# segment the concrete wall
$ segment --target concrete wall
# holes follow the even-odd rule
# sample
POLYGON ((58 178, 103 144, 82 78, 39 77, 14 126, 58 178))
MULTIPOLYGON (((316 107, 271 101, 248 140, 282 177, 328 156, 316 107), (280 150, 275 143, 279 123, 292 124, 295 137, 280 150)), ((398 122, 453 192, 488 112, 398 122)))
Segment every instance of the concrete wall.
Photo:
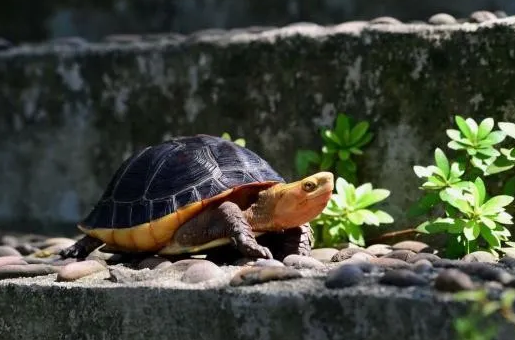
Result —
POLYGON ((403 225, 403 214, 407 206, 419 196, 418 181, 411 168, 414 164, 430 162, 433 147, 446 143, 445 129, 452 123, 452 115, 457 113, 478 118, 490 115, 498 119, 513 120, 515 112, 515 18, 491 23, 437 27, 422 25, 372 25, 356 22, 325 28, 315 25, 293 26, 256 33, 243 31, 196 34, 184 38, 173 36, 128 43, 22 46, 0 52, 0 215, 3 229, 57 230, 59 223, 74 232, 73 223, 88 211, 121 161, 137 148, 180 134, 208 133, 218 135, 225 131, 246 138, 250 147, 262 155, 287 178, 294 178, 294 153, 299 148, 319 146, 318 127, 331 123, 337 111, 370 121, 377 136, 361 162, 361 179, 392 190, 386 209, 403 225))
POLYGON ((285 1, 269 0, 119 0, 86 0, 76 3, 65 1, 3 0, 0 4, 0 36, 12 41, 33 41, 65 36, 79 36, 91 40, 98 40, 108 34, 123 33, 152 33, 169 31, 187 33, 202 29, 213 28, 230 28, 263 25, 281 26, 300 21, 311 22, 319 24, 335 24, 351 20, 367 20, 380 16, 392 16, 404 20, 425 20, 435 13, 444 12, 463 18, 468 17, 471 12, 479 10, 502 10, 515 15, 515 3, 511 0, 423 0, 419 1, 405 0, 292 0, 285 1))
MULTIPOLYGON (((319 283, 304 279, 291 282, 282 282, 243 288, 198 289, 193 286, 182 289, 169 289, 161 283, 153 285, 107 285, 92 287, 82 284, 62 284, 34 282, 0 282, 0 335, 3 340, 36 339, 136 339, 222 340, 226 339, 249 340, 324 340, 337 339, 360 340, 390 340, 401 339, 424 340, 448 340, 455 339, 452 322, 467 311, 464 305, 452 302, 449 296, 436 296, 423 289, 403 289, 364 286, 329 291, 319 283)), ((499 324, 499 340, 512 339, 514 327, 498 318, 499 324)))

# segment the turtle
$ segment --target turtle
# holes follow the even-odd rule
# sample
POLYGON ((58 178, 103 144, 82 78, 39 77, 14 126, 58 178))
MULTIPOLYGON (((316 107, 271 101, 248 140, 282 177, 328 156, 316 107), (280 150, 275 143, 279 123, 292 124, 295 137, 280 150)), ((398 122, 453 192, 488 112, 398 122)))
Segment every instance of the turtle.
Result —
POLYGON ((163 255, 192 254, 223 245, 232 244, 240 255, 249 258, 283 258, 290 254, 310 255, 312 234, 309 222, 322 212, 331 196, 334 184, 333 173, 323 171, 294 182, 288 183, 262 158, 252 151, 224 138, 202 134, 188 136, 179 136, 160 143, 142 148, 123 161, 110 180, 100 198, 85 218, 76 225, 85 236, 60 252, 62 258, 85 258, 93 251, 102 246, 125 253, 150 253, 163 255), (274 257, 270 249, 258 243, 259 236, 270 233, 283 234, 281 249, 274 257))

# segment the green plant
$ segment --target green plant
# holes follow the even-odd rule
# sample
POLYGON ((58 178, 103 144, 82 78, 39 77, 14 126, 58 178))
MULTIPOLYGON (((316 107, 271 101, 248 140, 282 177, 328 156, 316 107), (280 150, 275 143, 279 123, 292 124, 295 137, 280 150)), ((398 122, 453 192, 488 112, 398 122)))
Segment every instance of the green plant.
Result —
POLYGON ((328 204, 321 214, 311 223, 314 225, 319 225, 323 235, 317 238, 318 245, 327 245, 331 246, 346 239, 363 247, 365 243, 362 226, 363 224, 378 226, 382 223, 393 223, 393 218, 387 213, 381 210, 371 208, 371 206, 387 198, 390 194, 389 190, 381 189, 374 189, 370 183, 366 183, 356 187, 339 176, 336 181, 336 193, 333 194, 328 204))
POLYGON ((333 129, 327 128, 322 129, 321 134, 323 141, 323 145, 320 152, 309 150, 298 150, 296 156, 296 165, 297 173, 302 177, 312 170, 331 170, 340 176, 345 178, 352 183, 357 183, 357 166, 353 158, 363 154, 362 147, 369 143, 373 139, 373 134, 369 132, 369 123, 364 121, 354 124, 353 120, 344 114, 340 113, 336 119, 336 124, 333 129))
POLYGON ((224 132, 221 137, 222 138, 227 140, 232 141, 236 144, 241 146, 244 147, 246 146, 246 141, 244 138, 240 138, 236 139, 233 141, 229 133, 225 132, 224 132))
POLYGON ((455 301, 467 302, 471 302, 472 306, 467 314, 457 318, 453 321, 454 329, 458 340, 492 340, 496 338, 498 331, 498 321, 491 317, 495 315, 500 315, 509 323, 515 324, 515 314, 513 311, 513 305, 515 301, 515 290, 510 289, 503 292, 498 301, 489 298, 486 290, 465 291, 454 294, 455 301))
POLYGON ((506 211, 506 207, 513 201, 513 197, 507 194, 515 190, 515 182, 513 178, 508 180, 501 195, 489 197, 483 178, 509 170, 515 165, 515 153, 513 149, 497 148, 498 144, 504 141, 506 136, 515 136, 515 123, 499 123, 500 130, 493 130, 494 122, 493 118, 486 118, 478 125, 473 119, 456 116, 455 120, 459 130, 448 128, 447 133, 451 140, 447 146, 458 154, 455 160, 450 160, 442 150, 437 148, 434 153, 435 165, 424 167, 416 165, 413 169, 416 175, 426 180, 420 188, 427 192, 409 211, 409 216, 416 216, 428 213, 436 207, 440 207, 444 216, 423 223, 416 228, 421 233, 447 233, 449 237, 447 248, 448 256, 456 257, 482 248, 494 253, 498 250, 502 250, 502 242, 508 241, 511 234, 505 225, 513 224, 511 215, 506 211))

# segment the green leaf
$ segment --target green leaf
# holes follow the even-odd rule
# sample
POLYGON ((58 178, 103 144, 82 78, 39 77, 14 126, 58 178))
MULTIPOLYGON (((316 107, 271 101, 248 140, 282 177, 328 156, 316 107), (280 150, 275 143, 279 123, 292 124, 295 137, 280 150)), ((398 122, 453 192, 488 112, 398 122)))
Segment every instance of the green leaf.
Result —
POLYGON ((501 142, 505 139, 506 135, 501 131, 495 131, 491 133, 488 136, 482 140, 480 144, 484 143, 482 142, 489 144, 489 145, 493 145, 497 144, 501 142))
POLYGON ((440 192, 440 197, 443 201, 447 202, 464 213, 472 213, 472 209, 469 203, 465 199, 460 190, 457 190, 453 188, 448 188, 440 192))
POLYGON ((461 139, 461 135, 459 130, 452 129, 448 129, 447 128, 446 133, 450 139, 457 141, 459 141, 461 139))
POLYGON ((374 212, 380 223, 385 224, 389 224, 394 222, 394 220, 392 216, 385 212, 380 210, 378 210, 374 212))
POLYGON ((365 241, 364 239, 362 230, 360 226, 358 225, 351 224, 347 224, 345 230, 348 236, 349 241, 360 246, 364 246, 365 245, 365 241))
POLYGON ((495 149, 491 147, 487 147, 489 148, 479 148, 478 147, 477 152, 488 157, 498 157, 500 154, 500 152, 495 149))
POLYGON ((323 154, 322 159, 320 165, 321 170, 326 170, 330 169, 334 162, 334 158, 332 155, 328 154, 323 154))
POLYGON ((352 147, 348 150, 352 153, 356 155, 362 155, 363 153, 364 152, 359 149, 354 147, 352 147))
POLYGON ((366 209, 361 209, 357 211, 362 215, 365 224, 377 226, 381 223, 380 222, 376 215, 371 211, 366 209))
POLYGON ((360 210, 357 211, 353 212, 352 212, 347 215, 348 218, 353 224, 358 225, 362 225, 364 222, 364 217, 360 212, 360 210))
POLYGON ((246 142, 245 139, 241 138, 239 138, 235 140, 234 143, 242 147, 245 147, 246 146, 246 142))
POLYGON ((355 205, 355 208, 359 209, 367 207, 381 201, 385 199, 390 195, 390 191, 385 189, 374 189, 374 190, 365 193, 362 197, 358 199, 355 205))
POLYGON ((230 141, 232 140, 230 134, 226 132, 224 132, 221 137, 223 139, 230 141))
POLYGON ((499 122, 498 125, 499 127, 504 133, 512 138, 515 138, 515 125, 514 123, 506 122, 499 122))
POLYGON ((341 160, 347 160, 350 156, 350 152, 347 150, 340 150, 339 152, 338 150, 338 155, 341 160))
POLYGON ((344 191, 347 199, 347 203, 351 206, 353 206, 355 203, 356 197, 355 192, 355 188, 352 184, 345 182, 347 184, 343 186, 344 191))
POLYGON ((349 186, 351 186, 344 178, 340 177, 339 176, 336 180, 336 186, 335 184, 336 190, 336 192, 339 194, 343 194, 345 195, 347 193, 346 188, 349 186))
POLYGON ((345 163, 344 161, 345 167, 346 169, 351 172, 356 172, 357 168, 357 166, 355 162, 351 159, 348 159, 345 163))
POLYGON ((369 123, 364 121, 355 125, 352 129, 350 135, 350 145, 354 145, 358 143, 365 135, 369 127, 369 123))
POLYGON ((413 168, 414 171, 416 175, 420 178, 428 177, 432 175, 433 171, 429 168, 428 168, 421 166, 415 165, 413 168))
POLYGON ((455 234, 461 234, 463 231, 466 225, 466 223, 464 220, 460 219, 454 219, 454 223, 453 223, 447 228, 448 233, 455 234))
POLYGON ((492 118, 485 118, 480 124, 478 130, 477 136, 479 140, 483 139, 485 137, 492 131, 494 124, 494 119, 492 118))
POLYGON ((349 143, 350 131, 350 121, 348 117, 344 114, 338 114, 336 121, 336 125, 335 130, 336 134, 340 137, 341 141, 342 139, 346 145, 349 143))
POLYGON ((461 116, 457 115, 456 114, 455 119, 456 123, 463 134, 463 135, 470 140, 473 140, 473 136, 467 123, 466 122, 461 116))
POLYGON ((463 233, 467 240, 476 240, 480 233, 480 224, 473 221, 468 221, 463 229, 463 233))
POLYGON ((296 160, 295 158, 297 173, 298 171, 299 175, 303 175, 307 174, 310 164, 317 164, 320 162, 320 158, 319 154, 314 151, 310 150, 298 150, 296 156, 296 160))
POLYGON ((461 150, 466 148, 467 146, 461 143, 455 141, 451 141, 447 143, 448 148, 449 148, 453 150, 461 150))
POLYGON ((491 229, 487 228, 481 228, 481 235, 487 242, 491 247, 496 248, 500 247, 501 245, 501 243, 497 235, 493 234, 491 229))
POLYGON ((440 202, 440 198, 438 193, 433 192, 425 195, 420 198, 415 204, 411 206, 408 212, 408 217, 414 217, 422 215, 428 213, 430 209, 440 202))
POLYGON ((499 223, 504 224, 513 224, 512 217, 509 213, 503 211, 498 213, 492 217, 490 218, 493 220, 499 223))
MULTIPOLYGON (((476 204, 481 205, 483 204, 486 196, 486 191, 484 183, 480 177, 477 177, 475 181, 474 182, 474 186, 477 190, 477 197, 475 197, 475 200, 476 204)), ((475 194, 476 194, 475 190, 474 193, 475 194)))
POLYGON ((332 141, 338 145, 343 146, 343 142, 340 139, 332 130, 326 129, 323 133, 328 139, 332 141))
POLYGON ((449 162, 443 151, 439 148, 436 148, 434 154, 435 161, 438 168, 442 170, 445 177, 443 178, 448 178, 450 171, 450 167, 449 162))
POLYGON ((489 228, 491 229, 495 229, 496 227, 496 223, 491 219, 487 217, 483 216, 480 217, 481 222, 489 228))
POLYGON ((504 195, 497 195, 499 196, 494 196, 481 206, 482 213, 485 215, 496 213, 502 210, 503 207, 508 205, 512 202, 514 198, 510 196, 504 195))
POLYGON ((473 141, 474 141, 477 139, 478 127, 477 123, 472 118, 468 118, 467 117, 466 122, 469 128, 472 138, 468 138, 473 141))
POLYGON ((448 227, 452 225, 455 221, 453 219, 445 218, 440 218, 432 222, 428 221, 422 223, 418 226, 416 228, 417 231, 422 233, 431 234, 439 233, 447 231, 448 227))
POLYGON ((356 191, 356 200, 359 202, 361 200, 362 196, 368 193, 371 193, 373 188, 371 183, 364 183, 356 188, 355 193, 356 191))
POLYGON ((356 148, 360 148, 365 145, 369 143, 373 138, 374 134, 372 133, 367 133, 359 142, 353 145, 356 148))

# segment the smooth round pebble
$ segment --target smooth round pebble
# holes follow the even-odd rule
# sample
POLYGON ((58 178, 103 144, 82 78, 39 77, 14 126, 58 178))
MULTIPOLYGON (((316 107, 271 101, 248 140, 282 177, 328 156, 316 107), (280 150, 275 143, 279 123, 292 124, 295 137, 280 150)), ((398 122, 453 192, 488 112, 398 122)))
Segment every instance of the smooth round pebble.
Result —
POLYGON ((462 261, 467 262, 482 262, 493 263, 497 262, 497 258, 492 254, 488 252, 484 251, 476 251, 466 255, 462 258, 462 261))
POLYGON ((22 259, 24 258, 17 256, 0 256, 0 267, 8 265, 24 265, 28 263, 22 259))
POLYGON ((369 253, 366 249, 360 248, 344 248, 337 252, 331 259, 332 262, 339 262, 350 258, 355 254, 361 252, 369 253))
POLYGON ((394 270, 388 271, 380 278, 379 283, 387 285, 392 285, 400 287, 418 286, 422 286, 428 284, 428 280, 418 274, 406 269, 398 269, 394 270))
POLYGON ((375 18, 368 22, 372 25, 377 24, 389 24, 393 25, 402 24, 402 22, 395 18, 386 16, 382 16, 384 17, 379 17, 375 18))
POLYGON ((4 235, 0 240, 0 245, 2 245, 9 246, 14 248, 18 246, 19 242, 19 241, 16 237, 9 235, 4 235))
POLYGON ((322 269, 326 267, 323 263, 309 256, 298 255, 292 254, 283 259, 283 263, 288 266, 298 269, 322 269))
POLYGON ((505 270, 497 267, 495 267, 491 264, 482 262, 469 262, 471 263, 466 263, 462 266, 460 266, 460 270, 470 275, 476 276, 484 280, 491 280, 500 282, 505 284, 513 280, 513 276, 505 270))
POLYGON ((0 246, 0 256, 22 256, 22 254, 14 248, 10 246, 0 246))
POLYGON ((41 250, 40 249, 34 246, 29 243, 21 243, 23 244, 19 244, 14 248, 18 251, 23 255, 29 255, 37 252, 41 250))
POLYGON ((319 248, 311 250, 310 256, 313 258, 318 260, 322 262, 331 262, 332 257, 340 250, 333 248, 319 248))
POLYGON ((471 22, 480 23, 492 20, 496 20, 497 16, 493 13, 488 11, 476 11, 471 14, 469 18, 470 18, 471 22))
POLYGON ((362 281, 364 277, 364 273, 360 267, 356 265, 352 264, 344 264, 335 269, 334 269, 329 272, 325 281, 325 286, 328 288, 343 288, 353 286, 357 284, 362 281))
POLYGON ((31 277, 42 276, 59 272, 59 267, 54 266, 45 264, 27 264, 23 265, 7 265, 0 268, 0 279, 14 278, 27 277, 31 277))
POLYGON ((341 265, 353 265, 357 266, 365 273, 370 273, 377 267, 369 261, 360 260, 360 259, 351 258, 340 262, 341 265))
POLYGON ((76 240, 70 238, 60 237, 51 237, 53 238, 48 238, 41 242, 40 241, 39 247, 43 248, 52 246, 57 245, 64 245, 69 246, 73 245, 76 241, 76 240))
POLYGON ((374 244, 367 247, 366 250, 371 254, 378 257, 383 256, 389 253, 393 250, 391 245, 383 244, 374 244))
POLYGON ((405 240, 407 241, 402 241, 392 245, 392 249, 397 250, 409 250, 416 253, 424 252, 428 253, 433 252, 433 250, 430 246, 425 243, 419 241, 409 240, 405 240))
POLYGON ((425 273, 430 272, 433 268, 433 266, 431 262, 425 259, 422 259, 414 263, 412 269, 417 273, 425 273))
POLYGON ((467 263, 460 260, 453 259, 441 258, 441 259, 433 261, 433 266, 439 268, 459 268, 465 265, 467 263))
POLYGON ((248 268, 245 268, 236 273, 231 280, 230 283, 231 286, 245 286, 258 284, 267 282, 272 281, 277 281, 294 279, 303 277, 301 273, 295 269, 287 267, 252 267, 248 268))
POLYGON ((187 270, 189 267, 195 264, 205 262, 211 263, 213 262, 202 259, 183 259, 185 260, 180 260, 172 263, 172 266, 169 268, 175 269, 173 270, 183 271, 187 270))
POLYGON ((393 251, 383 256, 382 258, 387 258, 396 259, 404 261, 408 261, 408 260, 416 255, 416 253, 410 250, 393 250, 393 251))
POLYGON ((378 258, 375 258, 370 261, 371 263, 379 266, 385 268, 393 269, 397 269, 406 268, 406 269, 410 268, 410 264, 404 261, 397 259, 393 258, 389 258, 382 257, 378 258))
POLYGON ((409 258, 406 262, 411 263, 415 263, 421 260, 426 260, 432 263, 441 259, 440 257, 434 254, 428 253, 418 253, 413 256, 409 258))
POLYGON ((285 265, 284 263, 274 259, 265 259, 259 258, 254 261, 253 266, 266 267, 284 267, 285 265))
POLYGON ((137 264, 136 268, 141 270, 146 268, 150 269, 154 269, 162 264, 161 268, 166 268, 164 267, 172 266, 172 262, 167 259, 160 257, 152 256, 154 257, 148 257, 142 260, 137 264))
POLYGON ((62 267, 59 272, 56 281, 60 282, 63 281, 74 281, 92 274, 102 271, 107 271, 107 268, 99 262, 94 260, 85 260, 87 261, 82 261, 68 264, 62 267))
POLYGON ((443 269, 437 276, 434 282, 434 286, 437 290, 441 291, 450 292, 456 292, 466 290, 470 290, 474 289, 474 284, 470 277, 465 273, 457 269, 443 269))
POLYGON ((439 13, 432 16, 428 19, 428 23, 432 24, 433 25, 442 25, 453 24, 457 24, 457 21, 455 17, 446 13, 439 13))
POLYGON ((505 256, 499 260, 499 264, 500 263, 504 265, 509 268, 515 268, 515 257, 509 256, 505 256))
POLYGON ((220 277, 224 274, 223 270, 215 264, 209 261, 204 260, 204 261, 197 263, 193 264, 187 268, 180 280, 186 283, 197 283, 201 282, 206 281, 220 277))
POLYGON ((351 259, 354 259, 364 261, 371 261, 371 259, 376 258, 374 255, 363 252, 359 252, 351 256, 351 259))

